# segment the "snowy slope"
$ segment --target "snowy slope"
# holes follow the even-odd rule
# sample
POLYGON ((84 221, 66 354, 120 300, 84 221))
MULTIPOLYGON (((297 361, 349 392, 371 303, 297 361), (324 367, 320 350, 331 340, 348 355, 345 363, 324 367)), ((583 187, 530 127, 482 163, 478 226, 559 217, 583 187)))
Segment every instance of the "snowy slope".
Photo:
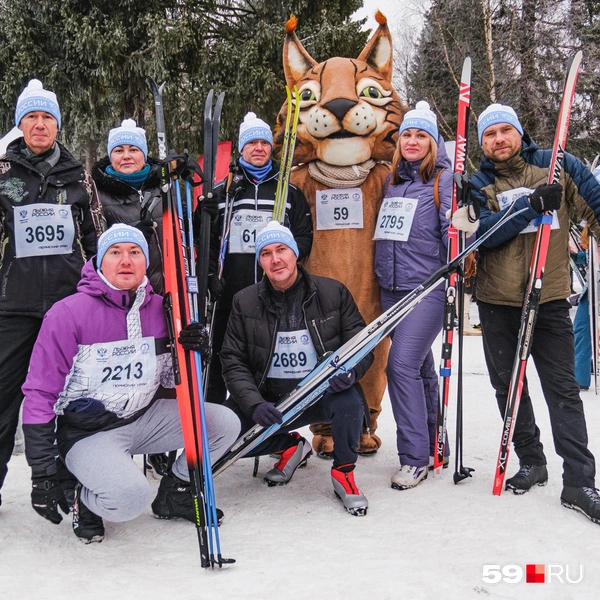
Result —
MULTIPOLYGON (((220 532, 224 556, 237 558, 237 564, 213 572, 200 570, 196 534, 189 522, 165 522, 154 519, 150 511, 128 524, 108 524, 104 543, 85 546, 72 535, 69 518, 57 527, 37 516, 29 505, 29 471, 24 456, 13 457, 0 508, 0 596, 3 600, 106 599, 117 600, 146 599, 312 599, 343 600, 511 598, 600 599, 600 527, 560 505, 561 463, 553 450, 548 418, 535 373, 530 370, 530 383, 549 463, 550 484, 519 497, 505 493, 498 499, 491 492, 501 424, 485 368, 480 337, 465 338, 465 465, 476 468, 474 477, 454 486, 452 479, 454 460, 440 479, 429 478, 414 490, 398 492, 390 488, 389 481, 396 468, 395 429, 389 406, 384 409, 378 432, 385 444, 375 457, 360 457, 356 479, 371 504, 367 517, 356 518, 346 514, 332 492, 328 462, 313 457, 288 486, 269 488, 252 475, 252 460, 241 460, 216 480, 218 503, 227 516, 220 532), (489 584, 482 581, 483 564, 518 565, 524 570, 527 563, 568 566, 570 580, 577 580, 583 565, 583 580, 575 585, 555 579, 544 584, 510 583, 489 584)), ((592 452, 600 458, 600 399, 591 391, 583 393, 592 452)), ((260 477, 271 467, 272 459, 261 459, 260 477)), ((449 430, 453 440, 455 406, 451 407, 449 430)), ((511 453, 509 475, 517 469, 517 458, 511 453)))

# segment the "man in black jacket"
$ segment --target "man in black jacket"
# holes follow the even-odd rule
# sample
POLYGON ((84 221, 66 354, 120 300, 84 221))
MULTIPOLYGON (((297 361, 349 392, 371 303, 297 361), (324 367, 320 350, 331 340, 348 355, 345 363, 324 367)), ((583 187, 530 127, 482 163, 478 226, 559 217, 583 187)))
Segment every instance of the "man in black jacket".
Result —
POLYGON ((54 93, 44 89, 41 82, 33 79, 18 98, 14 121, 24 134, 9 145, 5 155, 0 158, 0 453, 0 489, 7 473, 7 465, 12 452, 22 396, 21 387, 25 380, 31 353, 45 313, 57 301, 75 292, 82 268, 88 258, 95 253, 97 237, 102 233, 103 221, 100 205, 93 182, 83 167, 56 139, 61 123, 60 109, 54 93))
MULTIPOLYGON (((221 372, 220 353, 234 294, 240 290, 261 280, 263 273, 255 258, 255 238, 272 218, 279 170, 279 165, 272 160, 273 138, 269 126, 250 111, 240 126, 238 149, 241 155, 232 174, 217 187, 215 201, 218 205, 218 222, 214 223, 211 246, 211 278, 208 284, 214 296, 219 296, 213 329, 213 353, 207 398, 211 402, 224 403, 226 391, 221 372), (227 202, 232 206, 229 241, 223 267, 223 286, 217 277, 220 242, 227 202)), ((285 208, 284 223, 291 231, 298 246, 300 260, 308 255, 312 246, 313 226, 309 208, 302 191, 290 184, 285 208)), ((205 199, 200 206, 206 208, 209 204, 205 199)), ((213 211, 217 210, 213 203, 213 211)))
MULTIPOLYGON (((235 297, 221 353, 224 379, 231 395, 231 401, 241 417, 243 431, 257 423, 263 427, 282 422, 282 415, 275 404, 305 377, 327 353, 336 350, 366 326, 348 289, 338 281, 311 275, 297 263, 299 249, 290 231, 276 222, 271 222, 258 234, 256 242, 256 257, 265 273, 263 281, 239 292, 235 297)), ((317 422, 331 422, 334 442, 332 481, 335 492, 351 514, 358 516, 366 514, 368 501, 355 485, 353 473, 357 457, 356 451, 366 414, 366 407, 356 383, 371 365, 373 358, 370 353, 351 370, 331 378, 328 389, 320 400, 305 410, 293 423, 294 429, 317 422)), ((310 444, 297 433, 289 433, 292 426, 285 426, 254 450, 250 455, 278 454, 281 458, 265 476, 268 485, 284 485, 290 481, 296 469, 306 462, 312 452, 310 444)))

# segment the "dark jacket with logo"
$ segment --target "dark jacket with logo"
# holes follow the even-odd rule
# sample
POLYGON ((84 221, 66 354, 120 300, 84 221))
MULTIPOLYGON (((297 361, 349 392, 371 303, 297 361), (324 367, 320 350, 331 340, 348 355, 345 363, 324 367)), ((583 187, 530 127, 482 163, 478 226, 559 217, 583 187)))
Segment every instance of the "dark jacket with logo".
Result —
MULTIPOLYGON (((257 185, 250 175, 238 164, 234 170, 231 185, 226 195, 227 179, 220 183, 215 190, 219 209, 219 218, 212 230, 211 251, 211 271, 215 273, 219 250, 227 195, 233 204, 232 220, 236 218, 236 213, 243 209, 253 209, 265 213, 265 217, 268 221, 272 215, 279 171, 279 165, 273 161, 271 171, 264 180, 257 185)), ((262 270, 256 261, 254 253, 242 254, 233 254, 228 252, 225 258, 223 276, 225 280, 225 290, 220 302, 222 308, 230 306, 235 293, 242 289, 259 281, 262 277, 262 270)), ((303 193, 291 183, 288 189, 288 196, 285 210, 284 225, 290 229, 298 245, 300 260, 310 253, 313 236, 313 225, 309 207, 303 193)))
MULTIPOLYGON (((275 292, 266 278, 260 282, 244 289, 235 295, 224 342, 220 355, 223 376, 234 403, 246 416, 251 417, 254 408, 265 400, 276 401, 296 385, 298 380, 285 380, 288 388, 278 388, 276 397, 272 397, 267 388, 267 376, 274 353, 281 312, 276 308, 279 301, 286 301, 285 293, 275 292)), ((304 282, 304 293, 300 302, 295 302, 292 309, 300 313, 297 318, 308 330, 319 360, 328 352, 334 352, 366 326, 348 289, 341 283, 332 279, 316 276, 310 276, 306 270, 299 266, 304 282)), ((364 357, 354 368, 358 380, 362 377, 374 361, 372 353, 364 357)))
MULTIPOLYGON (((102 232, 103 222, 101 207, 93 181, 82 165, 59 143, 60 157, 57 163, 45 176, 28 161, 20 151, 21 139, 10 144, 5 155, 0 158, 0 315, 18 315, 42 317, 55 302, 75 292, 82 268, 88 258, 96 253, 97 239, 102 232), (40 203, 55 205, 58 212, 61 205, 70 205, 75 231, 71 253, 16 258, 15 237, 15 218, 19 219, 19 207, 40 203)), ((43 230, 31 234, 45 235, 43 230)))
MULTIPOLYGON (((116 223, 123 223, 136 227, 141 221, 141 211, 144 205, 149 207, 155 198, 161 198, 159 164, 152 159, 148 159, 151 169, 147 179, 139 190, 134 188, 123 181, 106 173, 106 168, 110 163, 109 157, 105 157, 96 163, 92 169, 92 176, 96 184, 108 228, 116 223)), ((152 219, 156 224, 153 238, 149 241, 150 263, 147 275, 155 292, 162 295, 164 291, 162 249, 162 220, 163 208, 162 201, 158 201, 152 211, 152 219)))

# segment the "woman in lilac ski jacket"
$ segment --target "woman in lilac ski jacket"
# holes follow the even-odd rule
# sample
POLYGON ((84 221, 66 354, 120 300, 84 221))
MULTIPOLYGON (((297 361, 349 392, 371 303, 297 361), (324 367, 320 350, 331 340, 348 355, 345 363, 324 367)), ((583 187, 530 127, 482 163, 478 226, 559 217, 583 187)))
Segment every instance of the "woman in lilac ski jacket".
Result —
MULTIPOLYGON (((400 128, 398 142, 393 161, 393 172, 387 184, 376 227, 375 271, 381 290, 382 308, 386 310, 423 282, 447 262, 447 237, 448 221, 445 215, 451 207, 452 183, 451 163, 446 154, 443 140, 438 133, 436 117, 426 102, 420 101, 415 108, 406 114, 400 128)), ((387 369, 388 389, 397 428, 397 445, 400 463, 398 472, 392 477, 392 488, 402 490, 412 488, 426 478, 434 447, 438 392, 437 376, 431 346, 442 327, 444 304, 444 287, 439 286, 417 305, 393 331, 387 369)))

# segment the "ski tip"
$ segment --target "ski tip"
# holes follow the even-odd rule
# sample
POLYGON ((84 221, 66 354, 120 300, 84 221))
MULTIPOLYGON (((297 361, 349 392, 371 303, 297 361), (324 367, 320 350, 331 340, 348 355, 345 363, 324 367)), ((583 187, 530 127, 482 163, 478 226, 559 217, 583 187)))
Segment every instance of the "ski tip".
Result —
POLYGON ((296 16, 292 14, 286 23, 285 28, 286 34, 289 35, 293 34, 296 31, 298 20, 296 16))

